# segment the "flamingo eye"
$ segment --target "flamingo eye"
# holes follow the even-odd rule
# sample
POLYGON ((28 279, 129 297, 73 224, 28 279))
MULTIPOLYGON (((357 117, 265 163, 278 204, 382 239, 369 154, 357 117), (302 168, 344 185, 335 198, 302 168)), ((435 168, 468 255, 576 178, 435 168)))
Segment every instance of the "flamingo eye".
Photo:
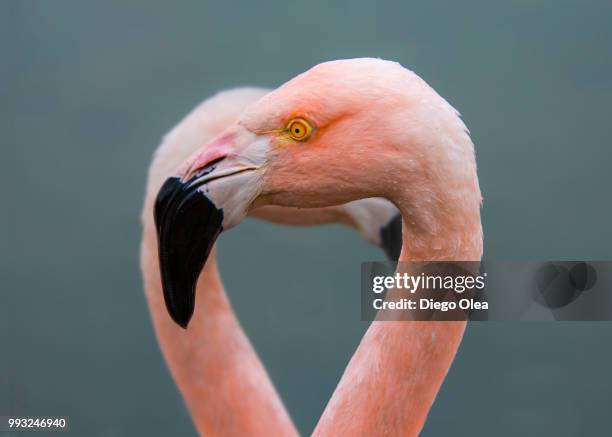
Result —
POLYGON ((301 118, 297 118, 292 120, 288 123, 286 128, 289 135, 293 140, 298 141, 306 141, 310 136, 312 132, 312 126, 305 120, 301 118))

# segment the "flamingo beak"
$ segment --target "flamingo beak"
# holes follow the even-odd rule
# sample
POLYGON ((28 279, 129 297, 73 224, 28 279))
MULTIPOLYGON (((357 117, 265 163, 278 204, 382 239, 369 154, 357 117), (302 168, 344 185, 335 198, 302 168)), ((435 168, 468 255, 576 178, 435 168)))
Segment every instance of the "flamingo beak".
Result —
POLYGON ((222 230, 223 211, 219 209, 200 190, 191 187, 176 177, 170 177, 162 186, 157 197, 154 210, 158 239, 159 258, 163 292, 167 309, 172 319, 181 327, 186 328, 193 314, 195 306, 195 289, 199 275, 218 236, 222 230))
POLYGON ((253 199, 259 194, 267 141, 245 130, 240 130, 206 146, 203 152, 191 159, 180 176, 168 178, 159 191, 155 202, 154 213, 157 232, 161 278, 166 306, 171 318, 181 327, 186 328, 194 312, 197 281, 216 240, 222 231, 236 225, 245 217, 253 199))
POLYGON ((401 252, 402 244, 402 222, 401 215, 397 212, 387 224, 380 228, 380 234, 381 246, 388 258, 393 261, 398 261, 401 252))

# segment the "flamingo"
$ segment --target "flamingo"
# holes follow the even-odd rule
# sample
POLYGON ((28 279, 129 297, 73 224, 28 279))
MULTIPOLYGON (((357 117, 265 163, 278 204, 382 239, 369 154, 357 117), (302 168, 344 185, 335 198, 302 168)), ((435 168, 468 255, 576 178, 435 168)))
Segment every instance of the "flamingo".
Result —
MULTIPOLYGON (((154 211, 158 234, 161 277, 168 312, 178 325, 186 328, 194 312, 196 279, 219 233, 238 225, 251 210, 268 205, 307 208, 328 207, 370 197, 383 197, 397 206, 402 218, 402 245, 399 261, 480 261, 483 243, 480 210, 482 199, 477 176, 474 148, 467 129, 456 110, 416 74, 397 63, 377 59, 363 58, 324 62, 288 81, 247 108, 235 123, 185 160, 159 190, 154 211)), ((418 435, 432 404, 456 354, 465 329, 465 321, 447 322, 373 321, 356 350, 313 432, 316 436, 355 435, 418 435)))
MULTIPOLYGON (((243 110, 271 90, 257 88, 239 88, 219 93, 200 104, 166 136, 157 150, 149 172, 146 200, 142 215, 143 235, 141 250, 141 264, 145 286, 145 292, 157 336, 170 370, 185 400, 198 432, 203 435, 271 435, 286 436, 298 434, 270 379, 235 315, 226 294, 218 271, 214 248, 199 278, 196 289, 201 290, 196 313, 188 330, 179 329, 169 317, 163 304, 153 212, 155 196, 163 181, 174 172, 179 164, 235 121, 243 110)), ((265 206, 251 212, 253 217, 277 223, 295 225, 308 225, 330 223, 344 223, 357 229, 366 240, 382 247, 389 256, 397 258, 400 228, 397 210, 389 201, 373 198, 325 208, 304 209, 270 206, 265 206)))

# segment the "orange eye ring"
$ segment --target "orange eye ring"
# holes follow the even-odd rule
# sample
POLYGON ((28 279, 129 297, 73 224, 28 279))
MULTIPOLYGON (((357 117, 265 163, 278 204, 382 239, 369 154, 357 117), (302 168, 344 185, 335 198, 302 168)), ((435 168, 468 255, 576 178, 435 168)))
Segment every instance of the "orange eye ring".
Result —
POLYGON ((290 121, 287 125, 286 129, 289 135, 293 140, 298 141, 306 141, 310 136, 313 130, 311 125, 307 121, 302 118, 297 118, 290 121))

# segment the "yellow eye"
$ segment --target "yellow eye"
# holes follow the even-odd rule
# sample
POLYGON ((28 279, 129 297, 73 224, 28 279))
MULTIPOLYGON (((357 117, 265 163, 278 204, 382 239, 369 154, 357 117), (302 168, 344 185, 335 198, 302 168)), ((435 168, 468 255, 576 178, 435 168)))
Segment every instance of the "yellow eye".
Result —
POLYGON ((301 118, 297 118, 290 121, 287 126, 287 131, 289 135, 293 140, 300 141, 306 141, 309 137, 312 132, 312 128, 310 124, 305 120, 301 118))

